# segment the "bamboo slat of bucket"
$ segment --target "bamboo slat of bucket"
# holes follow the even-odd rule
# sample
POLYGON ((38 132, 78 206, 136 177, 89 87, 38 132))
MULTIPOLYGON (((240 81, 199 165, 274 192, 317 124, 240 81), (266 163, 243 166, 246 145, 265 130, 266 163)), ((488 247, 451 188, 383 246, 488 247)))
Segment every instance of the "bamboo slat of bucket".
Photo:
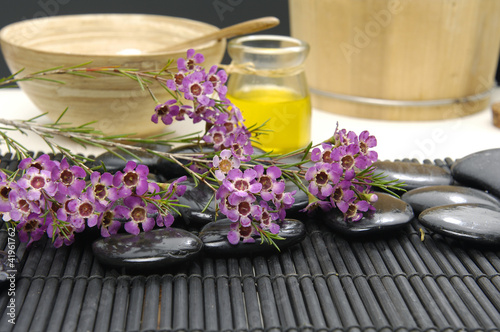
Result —
POLYGON ((368 118, 395 120, 426 120, 458 117, 484 110, 489 104, 489 95, 467 102, 462 98, 486 92, 493 87, 500 45, 500 1, 472 0, 455 1, 451 0, 377 0, 355 1, 333 0, 290 0, 291 36, 307 41, 312 47, 306 66, 307 77, 312 93, 314 107, 336 113, 368 118), (357 96, 396 101, 418 101, 455 100, 455 102, 437 106, 404 106, 374 105, 328 97, 321 94, 317 91, 344 95, 348 97, 357 96))

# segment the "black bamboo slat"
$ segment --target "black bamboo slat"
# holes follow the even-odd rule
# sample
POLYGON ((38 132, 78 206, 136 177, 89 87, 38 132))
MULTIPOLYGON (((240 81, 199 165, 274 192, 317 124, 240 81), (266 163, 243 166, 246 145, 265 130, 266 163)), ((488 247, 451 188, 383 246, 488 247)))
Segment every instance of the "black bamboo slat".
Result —
MULTIPOLYGON (((0 331, 110 331, 114 332, 199 331, 239 331, 243 332, 296 331, 500 331, 500 258, 498 248, 472 245, 438 235, 420 226, 416 220, 398 232, 385 236, 349 239, 327 229, 320 220, 305 220, 308 235, 299 245, 265 256, 230 258, 201 255, 192 262, 157 274, 129 275, 100 265, 93 255, 88 241, 78 239, 72 247, 53 248, 50 239, 45 238, 26 249, 26 244, 18 243, 17 253, 21 260, 16 282, 16 325, 9 324, 6 305, 11 301, 6 288, 0 290, 0 331)), ((10 155, 4 155, 0 166, 15 169, 18 163, 10 155)), ((448 158, 444 160, 426 161, 447 169, 454 162, 448 158)), ((7 247, 8 237, 5 229, 0 229, 0 248, 7 247)))

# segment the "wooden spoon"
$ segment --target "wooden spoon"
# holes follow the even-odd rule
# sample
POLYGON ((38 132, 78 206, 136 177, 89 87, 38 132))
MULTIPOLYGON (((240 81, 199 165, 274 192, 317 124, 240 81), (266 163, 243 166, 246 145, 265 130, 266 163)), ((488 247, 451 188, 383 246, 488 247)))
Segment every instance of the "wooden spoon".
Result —
POLYGON ((264 17, 255 19, 236 24, 202 36, 180 43, 172 45, 167 48, 170 50, 178 50, 191 48, 198 45, 205 43, 212 40, 219 40, 224 38, 228 38, 260 31, 268 29, 273 27, 279 24, 279 19, 275 17, 264 17))

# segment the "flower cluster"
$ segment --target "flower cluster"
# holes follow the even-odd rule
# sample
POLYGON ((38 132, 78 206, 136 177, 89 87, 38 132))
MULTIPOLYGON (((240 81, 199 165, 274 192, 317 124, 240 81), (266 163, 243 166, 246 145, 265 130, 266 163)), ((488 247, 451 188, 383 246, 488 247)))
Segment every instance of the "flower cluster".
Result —
POLYGON ((311 151, 311 161, 316 163, 306 171, 305 178, 309 183, 308 189, 310 194, 314 196, 306 210, 319 206, 325 210, 337 208, 343 213, 346 220, 357 221, 362 217, 364 212, 375 209, 371 204, 377 200, 376 194, 372 193, 370 185, 372 180, 364 175, 378 157, 377 153, 370 149, 376 146, 376 138, 370 135, 368 131, 363 131, 358 137, 354 132, 343 129, 336 131, 330 142, 323 143, 311 151))
POLYGON ((98 227, 102 236, 106 237, 118 232, 121 226, 120 218, 125 222, 125 231, 137 235, 140 231, 139 224, 145 232, 156 226, 170 226, 174 219, 169 208, 186 189, 178 183, 182 178, 171 184, 166 191, 162 192, 157 183, 149 183, 147 179, 149 171, 146 166, 129 161, 123 171, 114 174, 93 172, 87 178, 87 172, 80 166, 70 166, 66 158, 59 161, 51 160, 48 155, 42 155, 35 160, 28 158, 22 160, 19 165, 20 175, 16 173, 9 177, 4 172, 0 172, 0 211, 3 215, 3 220, 15 223, 21 241, 31 243, 40 239, 45 232, 53 240, 55 246, 68 245, 74 241, 74 236, 88 227, 98 227))
MULTIPOLYGON (((254 241, 252 236, 258 233, 270 238, 279 232, 279 221, 285 218, 287 209, 294 203, 294 192, 285 192, 285 182, 282 177, 282 170, 276 166, 250 165, 243 164, 252 159, 253 149, 250 141, 251 133, 244 125, 244 121, 238 108, 226 98, 226 73, 214 66, 206 73, 201 64, 204 60, 202 55, 189 50, 186 59, 177 60, 178 72, 166 83, 166 87, 177 95, 193 102, 193 106, 182 105, 180 98, 170 100, 156 107, 151 120, 157 124, 159 117, 167 125, 176 120, 184 120, 185 114, 195 122, 206 121, 208 129, 202 138, 205 142, 211 144, 218 153, 212 158, 211 169, 206 165, 198 165, 197 172, 206 174, 210 169, 219 184, 216 197, 220 211, 234 222, 228 236, 229 243, 235 244, 242 240, 246 242, 254 241)), ((377 153, 371 150, 376 144, 376 139, 367 132, 362 132, 358 137, 355 133, 337 129, 330 142, 311 150, 310 160, 315 164, 301 175, 309 182, 308 188, 304 188, 310 197, 310 203, 305 210, 311 210, 318 206, 324 209, 338 208, 351 221, 358 221, 366 211, 375 209, 370 203, 376 202, 377 196, 371 192, 369 176, 362 178, 364 170, 368 169, 377 158, 377 153)))
MULTIPOLYGON (((234 222, 228 236, 229 243, 236 244, 242 239, 244 243, 254 241, 252 236, 258 232, 267 236, 278 233, 280 228, 276 221, 285 219, 286 210, 294 203, 293 193, 284 193, 285 184, 283 179, 279 180, 282 171, 276 166, 269 167, 266 171, 261 164, 243 171, 239 168, 243 162, 250 161, 254 150, 250 140, 251 133, 244 124, 244 120, 239 109, 226 98, 227 87, 225 85, 227 76, 224 70, 217 71, 217 66, 213 66, 208 72, 200 65, 204 60, 204 56, 191 49, 187 53, 187 59, 178 59, 177 64, 178 72, 166 84, 167 88, 187 100, 192 101, 193 106, 182 105, 181 99, 172 99, 156 107, 151 121, 157 123, 160 118, 164 124, 169 125, 175 120, 184 120, 186 115, 195 123, 204 120, 209 128, 203 136, 203 140, 207 143, 213 145, 215 151, 220 151, 220 154, 214 156, 212 161, 215 177, 220 183, 216 196, 221 212, 234 222)), ((197 172, 203 173, 208 171, 208 167, 197 168, 197 172)))
POLYGON ((151 119, 156 124, 160 118, 164 124, 169 125, 175 120, 180 121, 185 120, 186 116, 196 123, 203 120, 208 124, 209 128, 203 137, 205 142, 213 145, 215 150, 229 149, 242 160, 250 160, 246 157, 253 153, 253 148, 250 142, 250 133, 243 123, 244 119, 239 109, 226 98, 227 88, 225 84, 227 80, 227 75, 224 70, 218 70, 216 65, 212 66, 208 72, 200 65, 204 60, 204 56, 191 49, 187 53, 187 59, 181 58, 177 60, 177 72, 166 82, 166 86, 176 98, 156 106, 155 111, 151 119), (184 105, 182 98, 191 101, 193 105, 184 105))
POLYGON ((281 170, 275 166, 271 166, 265 169, 263 165, 256 165, 243 171, 236 167, 239 163, 233 161, 238 159, 228 150, 223 150, 221 154, 222 160, 217 156, 214 157, 213 165, 218 168, 216 176, 222 183, 216 194, 216 198, 219 202, 220 211, 233 222, 231 229, 227 236, 230 244, 236 244, 241 241, 246 242, 255 242, 253 235, 261 234, 269 238, 278 233, 280 229, 279 222, 285 218, 286 212, 293 204, 295 191, 285 193, 285 182, 281 177, 281 170))

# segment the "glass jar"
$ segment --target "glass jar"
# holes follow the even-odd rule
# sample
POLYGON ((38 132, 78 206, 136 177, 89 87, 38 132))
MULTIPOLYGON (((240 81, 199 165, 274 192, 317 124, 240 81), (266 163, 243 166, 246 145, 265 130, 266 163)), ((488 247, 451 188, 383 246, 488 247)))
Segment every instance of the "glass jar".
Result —
POLYGON ((311 122, 311 105, 309 93, 304 71, 304 62, 309 51, 308 44, 300 40, 285 36, 263 35, 254 35, 233 39, 228 45, 228 52, 233 61, 228 69, 229 75, 227 97, 241 110, 247 127, 264 125, 261 129, 262 134, 257 136, 256 140, 260 143, 259 148, 281 154, 290 152, 307 146, 310 142, 311 122))

